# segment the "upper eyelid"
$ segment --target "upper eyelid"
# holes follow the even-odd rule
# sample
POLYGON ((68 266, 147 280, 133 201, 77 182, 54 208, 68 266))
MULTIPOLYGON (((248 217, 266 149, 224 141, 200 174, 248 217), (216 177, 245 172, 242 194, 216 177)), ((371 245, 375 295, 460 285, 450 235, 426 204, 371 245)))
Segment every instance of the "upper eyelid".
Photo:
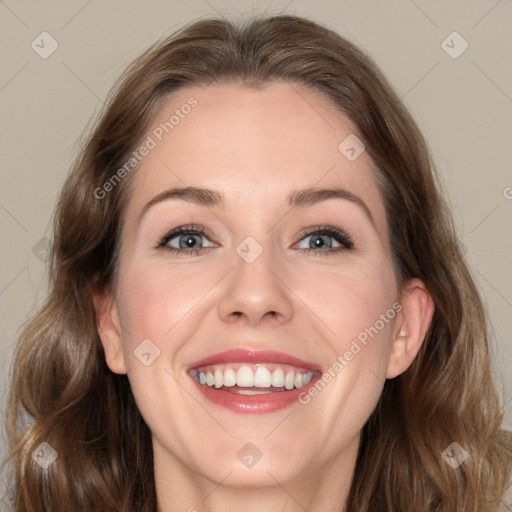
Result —
POLYGON ((186 225, 184 226, 180 226, 173 229, 168 232, 162 237, 160 237, 158 244, 160 244, 165 241, 165 243, 174 238, 188 233, 197 234, 203 236, 207 238, 213 242, 215 237, 212 237, 207 229, 201 226, 197 226, 191 227, 186 225))

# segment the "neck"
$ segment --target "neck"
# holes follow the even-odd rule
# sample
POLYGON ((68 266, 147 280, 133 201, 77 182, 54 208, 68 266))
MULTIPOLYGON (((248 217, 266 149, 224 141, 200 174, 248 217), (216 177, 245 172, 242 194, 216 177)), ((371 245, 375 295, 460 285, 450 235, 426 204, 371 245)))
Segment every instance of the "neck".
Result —
POLYGON ((253 473, 254 479, 246 482, 240 481, 238 468, 228 468, 215 479, 191 468, 166 451, 154 441, 155 461, 155 478, 158 506, 158 512, 202 512, 206 510, 214 512, 233 512, 241 510, 248 512, 265 512, 272 510, 287 512, 344 512, 356 462, 359 438, 357 438, 336 458, 325 460, 320 464, 286 478, 273 474, 272 465, 260 469, 260 474, 253 473))

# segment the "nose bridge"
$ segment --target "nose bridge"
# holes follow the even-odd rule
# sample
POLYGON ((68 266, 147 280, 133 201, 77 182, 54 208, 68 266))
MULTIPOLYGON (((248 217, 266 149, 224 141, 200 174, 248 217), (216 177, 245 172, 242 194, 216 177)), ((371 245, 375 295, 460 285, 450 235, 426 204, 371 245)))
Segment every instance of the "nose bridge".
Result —
POLYGON ((247 236, 236 246, 232 261, 233 270, 229 274, 229 284, 225 287, 219 302, 219 314, 224 321, 243 316, 250 324, 256 324, 266 317, 271 317, 280 322, 285 322, 291 318, 293 311, 290 291, 286 287, 280 274, 278 256, 271 246, 271 236, 259 237, 262 243, 252 236, 247 236))

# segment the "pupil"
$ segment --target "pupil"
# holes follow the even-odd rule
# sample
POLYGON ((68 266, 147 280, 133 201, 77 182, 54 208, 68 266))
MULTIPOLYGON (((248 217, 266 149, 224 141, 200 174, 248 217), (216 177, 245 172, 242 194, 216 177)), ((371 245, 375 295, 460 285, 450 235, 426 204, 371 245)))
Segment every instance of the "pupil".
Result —
POLYGON ((190 235, 185 238, 185 245, 190 248, 194 246, 196 242, 194 236, 190 235))
POLYGON ((313 243, 315 247, 320 248, 327 244, 326 243, 322 237, 324 235, 318 235, 315 237, 313 237, 313 243))

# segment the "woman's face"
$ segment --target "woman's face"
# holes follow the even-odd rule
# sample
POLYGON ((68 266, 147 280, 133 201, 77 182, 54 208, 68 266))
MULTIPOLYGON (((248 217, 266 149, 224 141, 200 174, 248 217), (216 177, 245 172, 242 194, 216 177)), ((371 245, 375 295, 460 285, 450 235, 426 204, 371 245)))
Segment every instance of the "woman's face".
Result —
POLYGON ((384 205, 375 181, 371 158, 357 140, 353 124, 317 92, 276 82, 258 90, 233 84, 182 90, 166 103, 142 143, 148 148, 135 171, 124 219, 118 277, 112 313, 119 337, 102 335, 110 369, 128 375, 139 409, 152 431, 157 474, 190 474, 211 489, 211 481, 237 486, 259 486, 314 481, 336 466, 353 468, 361 429, 377 403, 391 366, 390 358, 403 314, 392 260, 384 205))

